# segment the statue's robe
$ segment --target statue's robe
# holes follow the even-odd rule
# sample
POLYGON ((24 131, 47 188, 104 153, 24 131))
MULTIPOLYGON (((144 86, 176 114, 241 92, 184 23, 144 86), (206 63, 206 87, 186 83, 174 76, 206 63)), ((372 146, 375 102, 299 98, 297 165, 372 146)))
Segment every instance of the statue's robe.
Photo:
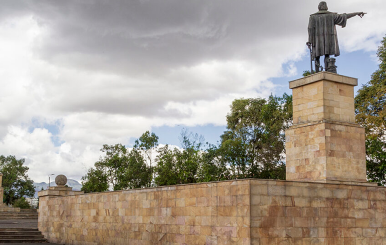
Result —
POLYGON ((336 25, 340 25, 344 28, 347 22, 347 14, 339 14, 326 11, 320 11, 311 15, 309 19, 308 34, 309 32, 309 42, 312 43, 313 52, 312 57, 313 58, 325 55, 332 55, 339 56, 340 54, 338 42, 336 29, 336 25))

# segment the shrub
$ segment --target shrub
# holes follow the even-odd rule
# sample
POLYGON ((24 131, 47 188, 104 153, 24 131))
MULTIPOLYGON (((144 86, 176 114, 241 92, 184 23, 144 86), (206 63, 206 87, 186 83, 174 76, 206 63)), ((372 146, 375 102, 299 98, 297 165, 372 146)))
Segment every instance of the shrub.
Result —
POLYGON ((16 207, 24 209, 28 209, 31 208, 31 207, 27 200, 23 197, 19 198, 21 199, 18 199, 15 201, 13 206, 16 207))

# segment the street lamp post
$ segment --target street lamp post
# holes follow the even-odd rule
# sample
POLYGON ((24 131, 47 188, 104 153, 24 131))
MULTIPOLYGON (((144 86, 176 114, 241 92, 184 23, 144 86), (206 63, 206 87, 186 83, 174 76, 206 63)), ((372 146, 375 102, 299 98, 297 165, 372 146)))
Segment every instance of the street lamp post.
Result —
POLYGON ((55 174, 50 174, 48 175, 49 179, 49 184, 48 182, 49 185, 49 189, 50 187, 50 176, 54 175, 55 174))

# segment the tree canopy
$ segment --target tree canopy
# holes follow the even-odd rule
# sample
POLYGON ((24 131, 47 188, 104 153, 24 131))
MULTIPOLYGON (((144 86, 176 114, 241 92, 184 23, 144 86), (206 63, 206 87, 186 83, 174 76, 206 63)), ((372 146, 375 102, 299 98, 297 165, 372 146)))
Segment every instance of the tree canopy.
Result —
POLYGON ((19 199, 25 196, 32 197, 35 193, 33 182, 28 176, 27 173, 29 169, 26 165, 24 167, 25 159, 18 159, 14 156, 7 156, 0 155, 0 172, 3 173, 3 181, 2 186, 4 190, 4 203, 9 204, 13 204, 19 199))
POLYGON ((220 155, 230 167, 233 178, 248 178, 285 179, 284 157, 285 151, 285 139, 284 130, 291 124, 292 118, 292 97, 284 93, 283 97, 270 96, 268 100, 259 98, 253 99, 240 99, 234 100, 231 106, 231 111, 227 116, 227 129, 221 137, 221 144, 219 147, 220 155))
POLYGON ((198 182, 198 173, 202 160, 203 155, 204 153, 201 148, 203 139, 198 136, 183 130, 180 139, 182 149, 176 148, 172 149, 167 145, 158 149, 158 155, 156 159, 157 165, 155 168, 155 185, 168 185, 181 184, 194 183, 198 182))
POLYGON ((94 170, 94 168, 90 168, 85 176, 82 177, 82 186, 81 191, 84 191, 85 193, 94 192, 103 192, 108 190, 109 186, 107 176, 104 170, 100 167, 96 167, 94 170))
POLYGON ((227 117, 227 129, 223 134, 218 145, 204 144, 204 137, 182 130, 180 138, 181 148, 167 145, 158 148, 158 136, 147 131, 136 141, 132 149, 127 149, 123 144, 109 145, 104 145, 101 151, 105 154, 83 178, 83 191, 106 191, 110 185, 114 190, 118 190, 154 186, 170 185, 245 178, 285 179, 285 167, 284 163, 285 149, 285 143, 284 130, 291 124, 292 116, 292 97, 285 94, 281 97, 271 96, 267 99, 239 99, 234 101, 231 106, 231 110, 227 117), (156 152, 156 157, 152 156, 156 152))
POLYGON ((386 185, 386 103, 386 37, 384 37, 378 49, 377 54, 380 62, 379 67, 372 75, 371 80, 360 89, 355 99, 355 103, 356 121, 366 129, 366 153, 367 157, 366 161, 367 169, 367 176, 370 181, 376 182, 380 185, 386 185))
POLYGON ((109 145, 105 144, 100 151, 105 154, 94 164, 94 168, 90 168, 85 176, 82 177, 82 190, 86 192, 98 192, 107 191, 110 187, 114 190, 118 190, 138 188, 151 186, 153 169, 151 165, 151 151, 158 143, 158 138, 155 134, 151 134, 147 131, 136 141, 133 149, 128 149, 122 144, 109 145))

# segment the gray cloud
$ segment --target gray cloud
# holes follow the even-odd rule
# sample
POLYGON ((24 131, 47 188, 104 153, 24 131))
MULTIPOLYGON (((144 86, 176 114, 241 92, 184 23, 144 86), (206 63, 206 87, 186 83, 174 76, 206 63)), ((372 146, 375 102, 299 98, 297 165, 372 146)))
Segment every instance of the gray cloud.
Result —
MULTIPOLYGON (((185 114, 165 110, 165 106, 171 101, 181 103, 188 103, 200 100, 213 101, 228 93, 242 93, 248 90, 262 88, 262 83, 271 77, 284 75, 280 66, 286 62, 299 59, 305 52, 305 42, 307 38, 307 22, 309 14, 317 10, 318 1, 285 1, 281 0, 263 1, 248 0, 244 1, 222 0, 208 1, 204 0, 192 1, 163 0, 155 1, 128 1, 78 0, 60 1, 42 0, 14 1, 4 1, 0 18, 4 20, 30 16, 37 24, 41 33, 36 37, 31 45, 33 55, 55 71, 50 74, 46 71, 45 78, 33 71, 31 77, 30 91, 34 93, 36 85, 41 88, 35 96, 43 96, 44 108, 48 111, 57 111, 65 113, 86 111, 131 115, 171 117, 185 117, 185 114), (225 65, 227 62, 249 67, 249 72, 254 69, 256 83, 247 82, 245 75, 241 75, 233 68, 225 65), (217 73, 209 77, 199 75, 207 73, 213 62, 221 62, 226 69, 219 67, 217 73)), ((334 10, 361 8, 366 5, 360 3, 348 5, 341 2, 329 5, 334 10)), ((351 38, 345 45, 354 49, 357 39, 351 38)), ((374 1, 372 8, 379 11, 381 3, 374 1)), ((373 33, 361 33, 362 39, 373 33)))
POLYGON ((267 45, 262 45, 279 36, 285 36, 289 38, 303 34, 304 40, 308 14, 306 10, 309 3, 304 8, 282 1, 244 1, 240 2, 230 1, 126 1, 50 1, 30 1, 28 7, 34 17, 42 27, 47 28, 48 34, 37 48, 37 53, 50 62, 71 66, 75 65, 92 70, 98 69, 132 75, 136 73, 140 74, 144 72, 154 74, 163 73, 172 67, 189 66, 208 60, 215 59, 221 60, 239 58, 247 59, 259 63, 258 54, 267 55, 267 45))

